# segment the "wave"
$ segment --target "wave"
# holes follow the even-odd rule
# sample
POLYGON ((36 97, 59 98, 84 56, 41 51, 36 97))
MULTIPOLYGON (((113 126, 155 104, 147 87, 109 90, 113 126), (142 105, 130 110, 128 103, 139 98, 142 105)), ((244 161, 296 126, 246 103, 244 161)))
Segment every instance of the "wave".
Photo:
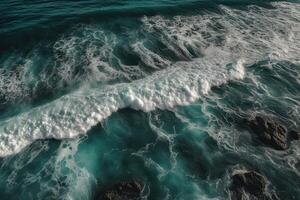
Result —
MULTIPOLYGON (((0 156, 5 156, 17 153, 36 140, 50 138, 60 139, 76 137, 86 133, 89 129, 121 108, 129 107, 147 112, 156 109, 170 109, 178 105, 185 105, 195 101, 208 93, 212 87, 224 84, 231 80, 241 79, 247 75, 246 66, 265 59, 287 60, 298 63, 300 46, 299 42, 299 30, 300 8, 298 4, 286 3, 273 3, 274 9, 268 9, 256 6, 249 6, 244 10, 235 9, 220 5, 221 14, 209 13, 193 16, 183 16, 167 17, 161 16, 145 17, 141 19, 142 25, 141 30, 147 38, 134 40, 130 45, 132 52, 140 58, 137 64, 125 64, 113 51, 115 43, 105 42, 102 50, 88 42, 85 34, 81 37, 60 40, 54 45, 54 49, 59 49, 57 60, 58 74, 65 80, 81 79, 89 81, 82 83, 79 89, 45 105, 37 107, 29 111, 18 115, 0 123, 0 156), (83 63, 85 68, 93 69, 84 72, 82 77, 74 76, 74 68, 78 59, 86 59, 88 63, 83 63), (134 73, 142 74, 136 79, 129 78, 125 81, 120 81, 113 84, 106 83, 106 79, 110 77, 129 77, 134 73), (149 43, 153 37, 165 48, 159 51, 149 47, 149 43), (166 57, 165 53, 173 55, 173 60, 166 57), (149 73, 149 68, 154 69, 153 73, 149 73), (101 81, 101 85, 92 83, 101 81), (83 52, 85 56, 77 56, 83 52), (78 48, 84 49, 78 52, 78 48)), ((95 36, 100 31, 97 27, 88 32, 95 36)), ((113 38, 113 33, 106 33, 99 36, 113 38)))

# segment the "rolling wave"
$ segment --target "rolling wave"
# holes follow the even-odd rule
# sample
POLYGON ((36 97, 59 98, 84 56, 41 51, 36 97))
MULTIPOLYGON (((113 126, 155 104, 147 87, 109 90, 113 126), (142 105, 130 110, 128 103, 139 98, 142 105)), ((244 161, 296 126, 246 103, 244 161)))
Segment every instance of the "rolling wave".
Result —
POLYGON ((18 68, 20 72, 9 69, 1 71, 0 92, 6 97, 5 101, 32 94, 32 86, 55 76, 57 85, 80 83, 79 87, 55 100, 12 117, 0 122, 0 156, 5 156, 17 153, 35 140, 50 138, 60 139, 71 138, 84 134, 94 126, 118 110, 127 107, 144 111, 150 111, 156 109, 170 109, 178 105, 186 105, 208 94, 211 88, 226 83, 231 80, 241 79, 247 76, 247 66, 263 60, 287 60, 299 64, 300 36, 299 30, 300 8, 298 4, 280 2, 271 4, 274 8, 270 9, 252 5, 243 10, 236 9, 225 6, 219 6, 221 14, 209 12, 201 15, 151 16, 141 18, 139 29, 128 30, 126 45, 122 43, 124 39, 113 31, 95 25, 83 26, 57 40, 53 46, 53 59, 51 63, 55 66, 51 74, 47 76, 48 71, 41 71, 34 79, 26 73, 26 64, 18 68), (121 55, 125 51, 125 56, 133 56, 137 61, 133 63, 128 62, 121 55), (8 80, 15 80, 13 84, 7 84, 8 80))

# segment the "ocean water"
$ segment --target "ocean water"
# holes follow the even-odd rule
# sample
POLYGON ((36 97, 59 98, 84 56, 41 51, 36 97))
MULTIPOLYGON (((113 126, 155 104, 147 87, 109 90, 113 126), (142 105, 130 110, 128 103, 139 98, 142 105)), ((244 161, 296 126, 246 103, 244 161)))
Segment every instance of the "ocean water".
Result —
POLYGON ((72 1, 34 0, 1 0, 0 6, 0 199, 69 199, 94 199, 100 189, 112 184, 133 179, 140 180, 145 184, 142 193, 144 199, 230 199, 229 189, 233 172, 244 170, 256 170, 268 179, 267 192, 270 196, 276 192, 279 199, 294 200, 300 199, 300 141, 293 141, 286 151, 278 151, 264 145, 253 136, 244 121, 258 115, 268 116, 279 122, 289 130, 300 131, 300 1, 238 0, 76 0, 72 1))

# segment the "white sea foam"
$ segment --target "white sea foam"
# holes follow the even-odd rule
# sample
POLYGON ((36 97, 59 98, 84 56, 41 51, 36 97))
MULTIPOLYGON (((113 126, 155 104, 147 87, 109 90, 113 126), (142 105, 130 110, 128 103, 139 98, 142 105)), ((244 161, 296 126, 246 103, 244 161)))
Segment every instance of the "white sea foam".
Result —
POLYGON ((57 41, 54 45, 54 54, 56 61, 56 68, 58 71, 58 76, 64 81, 70 84, 75 81, 82 79, 96 81, 102 81, 102 82, 110 80, 120 76, 120 72, 119 72, 112 67, 110 62, 114 57, 113 53, 113 49, 116 44, 116 36, 112 33, 107 33, 100 29, 96 27, 91 28, 90 26, 83 28, 79 28, 75 33, 65 37, 57 41), (77 72, 79 68, 85 71, 85 73, 79 73, 77 72), (81 32, 80 36, 77 36, 78 32, 81 32), (84 65, 86 67, 81 67, 84 65))
POLYGON ((26 85, 25 82, 25 78, 28 82, 29 81, 31 80, 27 80, 31 78, 27 72, 28 70, 31 66, 31 60, 25 60, 24 64, 22 64, 18 65, 14 71, 13 71, 9 69, 5 69, 5 66, 2 67, 4 68, 0 68, 0 97, 3 102, 7 102, 14 101, 17 99, 27 96, 29 89, 26 85))
POLYGON ((18 151, 35 140, 46 138, 71 138, 85 133, 93 126, 110 115, 113 112, 125 107, 129 107, 140 110, 149 111, 157 108, 164 109, 168 109, 178 105, 189 104, 208 92, 211 86, 219 85, 225 83, 230 77, 233 69, 220 68, 231 61, 227 58, 221 58, 217 56, 215 58, 194 60, 190 62, 179 62, 167 69, 156 73, 146 78, 129 83, 120 84, 112 86, 108 86, 104 89, 100 90, 96 89, 81 90, 63 97, 46 105, 34 109, 29 112, 10 119, 0 124, 1 134, 0 148, 1 157, 18 151))
MULTIPOLYGON (((14 117, 0 123, 0 156, 5 156, 16 153, 37 139, 54 138, 58 139, 67 138, 72 138, 85 133, 92 127, 118 110, 127 107, 144 111, 150 111, 156 109, 170 109, 177 105, 183 105, 191 103, 209 92, 211 87, 220 85, 234 79, 241 79, 246 76, 245 65, 267 58, 286 59, 298 63, 300 46, 299 41, 299 12, 299 4, 275 3, 275 9, 270 10, 254 6, 242 11, 226 7, 220 7, 225 12, 221 15, 210 13, 194 16, 178 16, 170 18, 166 18, 159 16, 143 18, 144 27, 143 31, 155 34, 161 42, 167 46, 170 51, 183 61, 172 62, 147 48, 142 42, 135 42, 132 46, 133 51, 140 56, 142 61, 154 69, 162 69, 146 77, 126 83, 102 86, 101 88, 85 87, 45 105, 38 107, 14 117)), ((113 53, 110 45, 114 45, 113 40, 103 40, 99 50, 96 46, 87 45, 85 57, 88 61, 87 66, 92 72, 89 80, 99 81, 108 77, 114 77, 114 74, 129 76, 133 72, 147 74, 138 66, 131 66, 123 64, 113 53), (113 58, 118 62, 121 72, 111 66, 113 58)), ((57 56, 58 62, 62 63, 61 74, 67 81, 75 78, 73 72, 78 54, 77 50, 72 48, 78 39, 74 38, 56 43, 55 48, 63 52, 63 58, 57 56)))

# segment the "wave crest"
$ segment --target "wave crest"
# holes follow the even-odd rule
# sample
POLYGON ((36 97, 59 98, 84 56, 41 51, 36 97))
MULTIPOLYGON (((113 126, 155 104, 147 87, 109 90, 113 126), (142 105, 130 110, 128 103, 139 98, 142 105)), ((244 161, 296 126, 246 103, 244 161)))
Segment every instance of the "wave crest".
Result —
MULTIPOLYGON (((169 18, 160 16, 142 18, 143 27, 140 31, 160 42, 165 49, 153 50, 148 46, 152 39, 146 38, 131 41, 129 48, 132 54, 138 55, 140 61, 135 64, 125 64, 113 50, 118 44, 108 40, 99 39, 95 44, 89 41, 90 34, 86 36, 57 42, 54 47, 57 52, 56 60, 62 76, 66 80, 72 80, 77 77, 73 74, 79 66, 77 62, 84 55, 84 63, 85 69, 90 69, 90 76, 86 76, 90 83, 96 82, 111 77, 110 73, 124 75, 126 81, 120 81, 114 84, 102 84, 96 86, 83 83, 79 89, 45 105, 35 108, 28 112, 20 114, 0 123, 0 156, 5 156, 16 153, 37 139, 54 138, 58 139, 75 137, 86 133, 89 129, 121 108, 129 107, 144 111, 150 111, 156 109, 170 109, 177 105, 184 105, 193 102, 209 92, 211 87, 220 85, 234 79, 242 79, 246 74, 245 66, 263 59, 286 59, 297 63, 300 48, 299 35, 294 29, 299 27, 299 10, 293 9, 299 4, 275 3, 275 9, 270 10, 255 6, 249 6, 247 10, 238 10, 221 6, 222 14, 210 13, 193 16, 178 16, 169 18), (164 51, 174 55, 174 61, 165 57, 164 51), (137 78, 132 80, 132 73, 142 74, 137 78), (93 45, 102 41, 102 45, 93 45), (78 48, 84 49, 78 52, 78 48), (103 46, 106 50, 101 50, 103 46)), ((99 33, 101 37, 107 38, 106 34, 94 30, 90 31, 94 37, 99 33)))

